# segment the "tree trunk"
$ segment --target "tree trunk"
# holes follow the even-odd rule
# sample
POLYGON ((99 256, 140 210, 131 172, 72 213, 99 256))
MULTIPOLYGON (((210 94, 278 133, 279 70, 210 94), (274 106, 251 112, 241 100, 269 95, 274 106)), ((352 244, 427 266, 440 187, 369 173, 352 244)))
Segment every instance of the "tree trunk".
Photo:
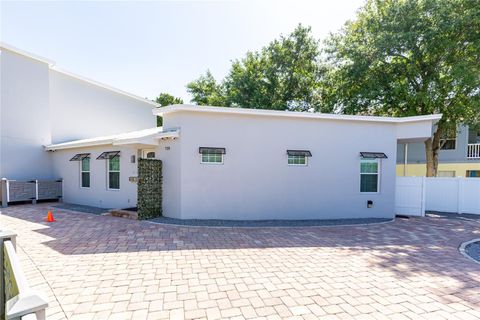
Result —
POLYGON ((443 130, 439 124, 433 136, 425 141, 426 161, 426 177, 436 177, 438 172, 438 155, 440 148, 441 137, 443 130))

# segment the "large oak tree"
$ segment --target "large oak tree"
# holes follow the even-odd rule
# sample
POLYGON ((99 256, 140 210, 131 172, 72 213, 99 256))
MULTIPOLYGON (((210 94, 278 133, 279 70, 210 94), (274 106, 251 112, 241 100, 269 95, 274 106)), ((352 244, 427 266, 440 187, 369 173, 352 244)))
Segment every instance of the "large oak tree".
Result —
POLYGON ((471 123, 478 122, 480 115, 480 5, 478 0, 368 0, 365 6, 358 11, 356 19, 347 23, 340 32, 331 36, 327 42, 326 53, 330 69, 323 81, 323 102, 335 110, 350 114, 370 114, 400 116, 409 116, 441 113, 443 116, 431 138, 425 141, 427 165, 427 176, 436 176, 438 164, 438 152, 441 147, 442 139, 450 132, 454 131, 459 123, 471 123))

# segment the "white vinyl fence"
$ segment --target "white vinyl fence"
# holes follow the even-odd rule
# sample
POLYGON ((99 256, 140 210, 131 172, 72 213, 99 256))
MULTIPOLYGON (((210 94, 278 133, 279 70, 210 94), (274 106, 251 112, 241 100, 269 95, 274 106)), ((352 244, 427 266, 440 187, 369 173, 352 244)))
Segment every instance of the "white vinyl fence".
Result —
POLYGON ((480 214, 480 179, 472 178, 449 178, 439 177, 435 178, 415 177, 397 177, 396 186, 396 214, 410 215, 415 216, 423 216, 425 211, 435 211, 461 213, 480 214))

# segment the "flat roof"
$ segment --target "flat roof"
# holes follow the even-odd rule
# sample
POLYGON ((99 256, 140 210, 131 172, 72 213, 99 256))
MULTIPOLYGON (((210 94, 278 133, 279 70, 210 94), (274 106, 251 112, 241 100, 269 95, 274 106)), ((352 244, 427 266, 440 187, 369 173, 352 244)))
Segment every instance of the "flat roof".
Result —
POLYGON ((156 127, 147 129, 112 135, 70 141, 68 142, 53 144, 45 146, 45 151, 53 151, 57 150, 78 148, 105 145, 116 145, 129 144, 142 143, 142 140, 150 138, 171 138, 178 137, 179 133, 179 129, 165 130, 161 127, 156 127))
POLYGON ((116 93, 144 102, 155 107, 159 107, 160 104, 133 94, 113 87, 79 75, 73 73, 65 70, 57 66, 54 61, 48 59, 26 51, 17 48, 8 44, 1 42, 0 47, 1 50, 7 50, 34 60, 36 60, 47 64, 51 70, 53 70, 57 72, 93 85, 97 86, 116 93))
POLYGON ((394 123, 404 123, 424 121, 433 121, 440 120, 442 116, 441 114, 428 115, 405 117, 390 117, 374 116, 354 115, 332 114, 312 112, 285 111, 261 109, 238 108, 207 106, 202 106, 183 104, 176 104, 163 107, 157 108, 152 111, 154 115, 162 116, 177 112, 191 112, 214 113, 241 115, 263 116, 286 117, 294 118, 315 119, 337 120, 356 121, 394 123))

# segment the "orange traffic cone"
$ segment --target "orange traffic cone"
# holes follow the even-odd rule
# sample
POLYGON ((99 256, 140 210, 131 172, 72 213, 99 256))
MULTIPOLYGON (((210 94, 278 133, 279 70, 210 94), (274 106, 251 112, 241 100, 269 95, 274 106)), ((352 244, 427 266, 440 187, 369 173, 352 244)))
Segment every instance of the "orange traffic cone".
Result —
POLYGON ((46 219, 46 222, 55 222, 54 216, 53 215, 51 211, 48 211, 46 219))

